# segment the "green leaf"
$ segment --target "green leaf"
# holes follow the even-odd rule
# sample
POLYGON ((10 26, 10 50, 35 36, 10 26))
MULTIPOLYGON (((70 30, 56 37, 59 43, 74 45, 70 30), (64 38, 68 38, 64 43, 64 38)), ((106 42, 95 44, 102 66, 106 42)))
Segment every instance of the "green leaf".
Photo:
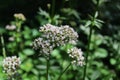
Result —
POLYGON ((52 53, 51 55, 57 58, 58 59, 62 58, 61 57, 59 50, 55 49, 52 53))
POLYGON ((39 35, 39 31, 36 29, 32 29, 32 36, 35 37, 39 35))
POLYGON ((63 61, 62 66, 63 68, 67 68, 65 67, 69 65, 69 62, 67 61, 63 61))
POLYGON ((68 15, 69 16, 73 16, 79 20, 80 19, 79 14, 76 10, 69 8, 64 8, 63 7, 62 12, 68 15))
POLYGON ((21 60, 24 60, 28 57, 26 55, 21 52, 19 52, 19 56, 21 60))
POLYGON ((34 54, 34 51, 33 50, 28 48, 29 49, 25 49, 24 48, 23 53, 29 56, 34 54))
POLYGON ((91 76, 91 80, 97 80, 100 76, 100 72, 98 71, 93 71, 93 72, 91 76))
POLYGON ((27 72, 31 71, 33 67, 32 59, 29 59, 27 60, 23 63, 22 63, 20 67, 21 67, 21 69, 25 70, 27 72))
POLYGON ((104 69, 101 68, 100 70, 102 74, 107 75, 109 74, 109 71, 107 69, 103 68, 104 69))
POLYGON ((94 53, 95 57, 102 58, 108 57, 107 56, 108 54, 106 50, 102 48, 100 48, 96 49, 96 51, 94 53))
POLYGON ((110 61, 111 64, 114 65, 115 65, 117 61, 115 60, 117 59, 111 58, 110 61))
POLYGON ((95 16, 96 19, 98 16, 98 11, 96 11, 95 16))
POLYGON ((94 21, 94 25, 99 29, 101 29, 102 24, 96 21, 94 21))
POLYGON ((36 69, 32 69, 32 71, 35 75, 39 75, 39 71, 36 69))
POLYGON ((24 44, 26 46, 30 46, 32 42, 31 40, 27 40, 24 44))
POLYGON ((87 27, 91 25, 91 22, 92 21, 88 20, 85 25, 85 27, 87 27))
POLYGON ((47 18, 50 18, 50 15, 45 11, 40 8, 39 9, 39 15, 43 16, 47 18))
POLYGON ((30 37, 31 33, 31 31, 29 27, 25 26, 24 29, 23 33, 22 33, 25 39, 31 39, 31 35, 30 37))

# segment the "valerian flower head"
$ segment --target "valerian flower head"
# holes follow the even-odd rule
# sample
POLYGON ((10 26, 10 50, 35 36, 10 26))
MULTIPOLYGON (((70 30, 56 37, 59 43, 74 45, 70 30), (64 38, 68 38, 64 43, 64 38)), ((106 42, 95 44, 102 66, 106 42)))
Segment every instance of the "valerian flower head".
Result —
POLYGON ((15 57, 17 56, 14 56, 10 57, 6 57, 3 61, 3 68, 5 73, 10 76, 14 75, 17 71, 17 70, 19 67, 21 63, 20 58, 15 57))
POLYGON ((72 28, 67 25, 64 26, 61 26, 61 29, 60 29, 62 32, 61 31, 62 35, 63 36, 64 36, 63 40, 68 41, 65 43, 76 44, 78 37, 77 31, 76 33, 73 28, 72 28))
POLYGON ((10 41, 14 41, 16 39, 12 36, 7 39, 10 41))
POLYGON ((68 43, 72 44, 76 44, 78 36, 77 32, 74 31, 73 28, 69 27, 68 25, 62 26, 60 27, 49 24, 44 25, 42 28, 41 26, 39 31, 43 34, 42 35, 41 37, 34 40, 33 44, 33 48, 36 49, 41 49, 39 50, 43 53, 50 54, 53 49, 57 47, 62 46, 68 43))
POLYGON ((77 47, 74 47, 68 50, 69 55, 72 59, 72 63, 75 64, 82 66, 85 64, 84 61, 83 53, 80 48, 79 50, 77 47))
POLYGON ((33 43, 33 48, 37 50, 38 49, 40 49, 40 53, 43 53, 47 55, 52 52, 54 46, 50 44, 49 40, 45 40, 42 38, 37 38, 39 39, 35 39, 33 43))
POLYGON ((6 28, 8 30, 15 30, 16 28, 16 26, 14 25, 6 25, 5 29, 6 28))
POLYGON ((21 13, 18 13, 14 14, 14 17, 17 19, 24 21, 26 20, 25 16, 21 13))

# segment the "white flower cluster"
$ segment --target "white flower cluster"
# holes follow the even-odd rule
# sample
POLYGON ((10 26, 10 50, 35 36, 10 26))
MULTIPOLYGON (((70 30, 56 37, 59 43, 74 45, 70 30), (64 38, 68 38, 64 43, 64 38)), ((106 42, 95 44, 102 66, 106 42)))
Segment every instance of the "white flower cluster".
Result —
POLYGON ((10 76, 15 74, 17 71, 16 71, 19 67, 21 62, 19 57, 18 59, 16 56, 11 56, 13 57, 6 57, 3 61, 3 66, 5 73, 6 73, 10 76))
POLYGON ((16 39, 12 36, 7 39, 10 41, 14 41, 16 39))
POLYGON ((6 28, 8 30, 15 30, 16 28, 16 26, 14 25, 6 25, 5 29, 6 28))
POLYGON ((21 13, 18 13, 14 14, 14 17, 20 20, 25 21, 26 20, 25 16, 21 13))
POLYGON ((33 43, 33 48, 36 49, 41 49, 41 52, 44 53, 48 54, 56 47, 62 46, 68 43, 72 44, 76 44, 78 36, 77 32, 74 31, 73 28, 70 27, 66 25, 64 26, 59 27, 51 25, 52 24, 48 24, 44 25, 42 28, 41 26, 39 31, 43 34, 42 35, 40 38, 36 39, 35 40, 33 43))
POLYGON ((46 25, 42 26, 44 27, 40 27, 40 32, 43 32, 43 37, 44 37, 51 40, 51 41, 53 44, 55 41, 56 45, 55 43, 56 46, 65 45, 67 43, 75 44, 77 41, 78 36, 77 32, 74 31, 73 28, 72 28, 67 25, 59 27, 51 25, 52 24, 48 24, 46 25))
POLYGON ((49 53, 51 53, 53 49, 54 46, 52 46, 51 47, 50 42, 47 42, 50 40, 45 40, 42 38, 37 38, 39 39, 35 39, 33 43, 33 48, 36 49, 41 49, 40 52, 41 53, 45 53, 43 54, 49 55, 49 53))
POLYGON ((68 50, 69 55, 72 59, 73 60, 72 63, 75 64, 82 66, 84 65, 84 61, 83 52, 81 51, 82 50, 75 47, 72 48, 68 50))

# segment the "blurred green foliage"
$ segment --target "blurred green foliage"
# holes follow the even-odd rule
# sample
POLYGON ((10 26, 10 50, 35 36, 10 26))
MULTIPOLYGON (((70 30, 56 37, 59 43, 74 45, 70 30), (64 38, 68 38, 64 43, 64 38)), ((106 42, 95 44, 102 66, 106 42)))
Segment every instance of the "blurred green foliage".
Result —
MULTIPOLYGON (((90 27, 89 26, 91 23, 91 18, 93 18, 88 15, 93 15, 97 9, 99 13, 95 15, 99 18, 95 20, 94 25, 98 27, 97 29, 95 26, 94 31, 92 37, 90 48, 90 53, 88 58, 88 62, 87 75, 86 80, 118 80, 120 79, 119 74, 120 76, 120 19, 120 1, 118 0, 99 0, 100 2, 98 7, 96 7, 97 1, 98 0, 28 0, 26 1, 22 0, 18 1, 14 0, 2 0, 4 1, 0 1, 0 34, 2 34, 4 38, 5 42, 5 46, 7 54, 7 56, 9 56, 16 55, 21 57, 22 63, 19 70, 19 74, 22 79, 23 80, 46 80, 46 60, 42 57, 44 56, 39 55, 39 51, 35 51, 33 50, 31 45, 33 40, 40 35, 39 30, 39 26, 43 25, 47 23, 51 23, 55 25, 69 25, 75 29, 79 34, 79 41, 77 45, 79 47, 84 51, 84 56, 86 56, 86 50, 88 42, 88 36, 90 27), (26 17, 27 20, 21 25, 21 30, 19 34, 15 31, 9 31, 5 29, 5 25, 9 24, 13 24, 16 23, 13 17, 14 12, 15 13, 23 13, 26 17), (9 41, 9 37, 13 36, 16 39, 13 41, 9 41), (103 22, 105 23, 100 23, 103 22)), ((50 62, 50 80, 56 80, 61 72, 70 62, 66 52, 66 48, 64 47, 60 47, 62 48, 55 49, 51 55, 50 62)), ((72 65, 68 70, 62 77, 61 80, 82 80, 83 76, 83 68, 85 67, 80 67, 72 65)), ((0 43, 0 80, 6 80, 6 76, 2 68, 2 62, 3 58, 2 51, 2 46, 0 43)))

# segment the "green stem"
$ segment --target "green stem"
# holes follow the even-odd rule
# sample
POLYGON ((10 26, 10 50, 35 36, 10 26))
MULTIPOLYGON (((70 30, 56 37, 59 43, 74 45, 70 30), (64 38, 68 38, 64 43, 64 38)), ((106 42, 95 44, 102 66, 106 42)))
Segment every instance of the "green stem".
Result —
POLYGON ((6 57, 6 53, 5 48, 4 39, 2 35, 1 34, 1 38, 2 48, 3 53, 2 51, 4 58, 6 57))
POLYGON ((40 80, 41 76, 40 78, 40 71, 38 75, 38 80, 40 80))
POLYGON ((49 80, 49 57, 47 60, 47 73, 46 80, 49 80))
POLYGON ((90 29, 90 31, 88 39, 88 44, 87 51, 85 59, 85 62, 86 64, 84 68, 83 80, 85 80, 87 68, 88 58, 90 50, 91 37, 92 37, 93 26, 91 26, 90 29))
POLYGON ((51 15, 52 19, 54 15, 55 5, 55 0, 52 0, 52 4, 51 15))
POLYGON ((57 80, 60 80, 62 76, 67 70, 71 65, 71 62, 63 71, 60 75, 57 80))
MULTIPOLYGON (((91 40, 93 29, 94 25, 95 27, 94 23, 95 19, 95 14, 92 20, 92 23, 90 27, 90 32, 88 38, 88 42, 87 51, 85 59, 86 61, 85 60, 86 64, 84 68, 83 80, 85 80, 87 70, 88 58, 90 51, 90 46, 91 40)), ((96 9, 97 12, 98 10, 99 4, 99 0, 97 0, 96 9)))

